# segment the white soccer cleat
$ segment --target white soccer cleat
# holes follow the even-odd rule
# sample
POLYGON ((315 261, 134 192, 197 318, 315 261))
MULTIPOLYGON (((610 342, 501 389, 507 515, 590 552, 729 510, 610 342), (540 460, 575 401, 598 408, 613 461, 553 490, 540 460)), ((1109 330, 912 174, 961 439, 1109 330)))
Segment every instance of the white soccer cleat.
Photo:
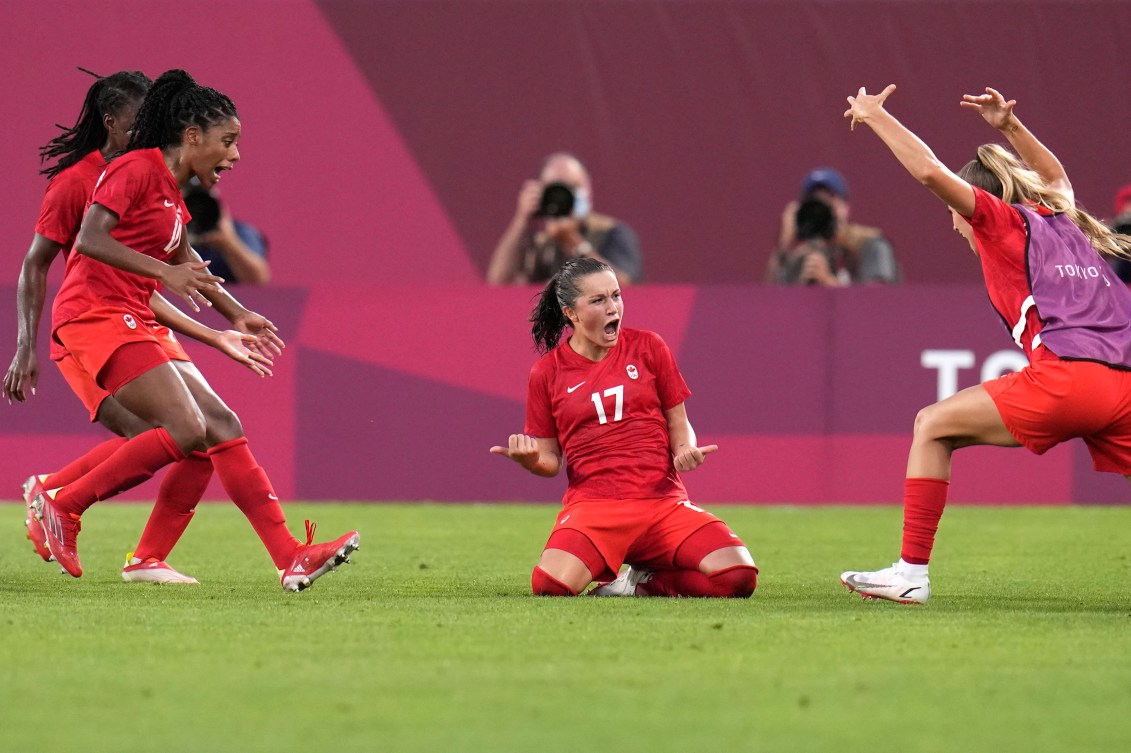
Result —
POLYGON ((901 568, 901 563, 897 562, 890 567, 875 571, 845 571, 840 577, 842 583, 851 591, 858 593, 864 598, 889 600, 904 604, 923 604, 930 598, 930 584, 928 575, 916 576, 910 575, 901 568))
POLYGON ((123 580, 127 582, 162 584, 180 584, 191 585, 199 583, 197 579, 180 573, 163 561, 152 558, 141 560, 130 553, 121 573, 123 580))
POLYGON ((597 586, 589 591, 587 595, 602 597, 627 596, 635 596, 637 585, 651 580, 654 572, 647 570, 635 569, 630 566, 622 572, 612 581, 597 586))

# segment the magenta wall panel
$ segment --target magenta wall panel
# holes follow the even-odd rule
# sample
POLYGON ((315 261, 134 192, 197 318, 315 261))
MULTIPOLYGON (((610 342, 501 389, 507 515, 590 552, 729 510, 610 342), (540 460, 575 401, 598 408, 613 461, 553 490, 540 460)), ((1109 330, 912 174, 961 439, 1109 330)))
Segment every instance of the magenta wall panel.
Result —
MULTIPOLYGON (((479 282, 491 251, 513 210, 516 191, 548 151, 574 149, 592 168, 597 207, 630 221, 643 241, 649 284, 627 290, 629 324, 659 330, 674 348, 693 392, 688 411, 704 440, 718 438, 721 452, 687 482, 703 501, 895 502, 912 420, 948 378, 957 388, 975 383, 1012 349, 978 285, 978 264, 951 230, 943 208, 909 179, 872 134, 847 131, 843 99, 860 85, 899 84, 891 109, 923 134, 946 163, 957 165, 993 133, 957 105, 961 94, 992 83, 1020 101, 1019 113, 1062 157, 1085 204, 1104 216, 1116 187, 1131 180, 1125 130, 1131 119, 1123 72, 1131 4, 1097 1, 947 0, 929 3, 842 0, 524 1, 198 0, 189 13, 141 0, 101 4, 54 0, 8 0, 0 13, 0 54, 11 118, 1 143, 0 231, 9 265, 0 279, 0 332, 14 333, 13 288, 43 195, 36 150, 75 115, 89 81, 75 65, 102 71, 180 67, 234 97, 244 124, 241 165, 224 179, 223 193, 238 215, 261 226, 271 241, 276 286, 239 294, 282 325, 290 346, 271 380, 256 380, 215 355, 193 350, 203 370, 241 416, 281 495, 320 499, 556 499, 563 483, 527 477, 486 449, 520 426, 526 373, 533 359, 526 320, 536 289, 490 289, 479 282), (897 245, 909 284, 898 290, 781 290, 758 285, 782 208, 814 165, 834 165, 849 176, 856 219, 885 227, 897 245), (968 365, 945 373, 923 364, 925 350, 968 365), (1103 102, 1102 111, 1081 122, 1080 102, 1103 102)), ((1089 471, 1086 453, 1073 445, 1034 459, 1019 451, 968 451, 957 462, 953 498, 973 502, 1108 503, 1126 498, 1123 481, 1089 471)), ((40 393, 28 406, 0 406, 0 480, 50 468, 101 437, 50 364, 44 364, 40 393)))
MULTIPOLYGON (((289 343, 271 379, 260 379, 218 354, 189 342, 189 351, 216 390, 239 413, 257 456, 284 497, 304 499, 498 501, 560 499, 565 480, 536 478, 487 450, 523 425, 526 374, 535 359, 526 320, 536 288, 334 285, 237 291, 246 305, 275 319, 289 343)), ((955 390, 979 383, 987 365, 1018 354, 978 285, 835 291, 800 289, 767 291, 756 287, 641 286, 626 291, 626 323, 666 335, 692 391, 687 411, 703 443, 718 443, 721 450, 686 480, 693 496, 703 502, 897 503, 915 413, 938 396, 941 370, 923 363, 924 351, 949 352, 971 365, 951 370, 955 390)), ((955 460, 952 500, 973 503, 1124 503, 1129 495, 1121 477, 1092 472, 1083 443, 1071 443, 1038 458, 1023 450, 981 448, 959 451, 955 460)), ((9 478, 11 491, 30 472, 49 470, 104 437, 47 362, 38 394, 25 405, 0 406, 0 479, 9 478)), ((14 311, 0 307, 0 328, 14 328, 14 311)), ((150 485, 127 496, 143 499, 154 494, 150 485)), ((15 295, 11 287, 2 287, 0 299, 15 295)), ((224 496, 215 484, 209 495, 224 496)))
POLYGON ((934 250, 960 247, 939 204, 909 179, 872 134, 849 131, 842 117, 846 96, 861 86, 900 85, 890 108, 923 135, 946 163, 958 166, 995 134, 957 104, 962 94, 992 84, 1020 100, 1019 114, 1062 156, 1082 201, 1100 215, 1109 214, 1110 196, 1131 178, 1125 131, 1131 117, 1123 73, 1131 4, 1101 0, 943 0, 929 3, 892 0, 688 0, 680 1, 454 0, 198 0, 187 13, 142 0, 106 4, 45 0, 6 0, 0 23, 0 64, 8 74, 4 97, 17 110, 0 144, 0 159, 8 171, 1 190, 0 234, 13 256, 28 243, 44 183, 36 177, 38 147, 53 135, 52 123, 72 121, 89 80, 74 65, 100 70, 183 68, 235 98, 244 123, 243 163, 224 179, 224 192, 240 215, 260 225, 270 237, 278 282, 468 283, 477 280, 512 213, 518 188, 550 150, 573 149, 591 165, 597 207, 630 221, 641 237, 649 281, 676 285, 759 282, 781 212, 809 167, 832 164, 848 175, 856 219, 888 230, 911 282, 975 282, 977 266, 934 250), (1104 102, 1102 111, 1081 122, 1080 102, 1104 102))

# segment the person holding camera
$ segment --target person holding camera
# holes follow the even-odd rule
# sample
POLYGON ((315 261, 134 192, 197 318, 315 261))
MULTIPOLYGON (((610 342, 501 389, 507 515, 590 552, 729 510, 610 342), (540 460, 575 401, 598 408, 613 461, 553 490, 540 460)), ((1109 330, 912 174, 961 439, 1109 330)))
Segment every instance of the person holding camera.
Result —
POLYGON ((214 192, 195 181, 182 191, 191 218, 187 226, 190 243, 204 261, 210 262, 209 271, 229 283, 256 285, 267 284, 270 280, 270 267, 267 260, 268 243, 265 237, 256 227, 232 217, 227 207, 214 192))
POLYGON ((837 231, 837 223, 831 207, 825 202, 815 198, 802 201, 795 213, 796 240, 790 248, 784 248, 775 255, 772 266, 772 282, 785 286, 814 286, 837 287, 849 284, 850 280, 847 272, 841 264, 841 260, 834 242, 837 231))
POLYGON ((880 229, 850 222, 847 181, 839 172, 832 168, 820 167, 809 172, 803 180, 799 200, 790 202, 783 212, 777 252, 771 254, 764 277, 767 282, 781 284, 797 284, 797 281, 782 281, 779 267, 782 259, 805 238, 800 238, 798 220, 801 205, 813 201, 823 202, 831 210, 836 234, 830 239, 831 257, 836 262, 829 275, 820 275, 816 258, 811 263, 811 271, 822 279, 815 282, 811 279, 801 284, 820 284, 830 286, 840 286, 866 284, 893 284, 901 282, 902 274, 891 243, 880 229))
POLYGON ((538 180, 526 180, 519 192, 515 216, 496 247, 486 274, 487 282, 494 285, 511 284, 545 283, 568 261, 578 258, 593 258, 611 265, 621 286, 642 280, 643 263, 636 235, 630 227, 620 220, 593 212, 590 180, 587 170, 578 158, 568 153, 558 152, 546 158, 538 180))

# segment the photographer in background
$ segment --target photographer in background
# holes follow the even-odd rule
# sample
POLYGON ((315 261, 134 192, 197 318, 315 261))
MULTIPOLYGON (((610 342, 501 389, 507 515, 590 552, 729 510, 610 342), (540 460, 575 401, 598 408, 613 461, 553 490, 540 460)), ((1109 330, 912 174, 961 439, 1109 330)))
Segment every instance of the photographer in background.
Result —
POLYGON ((841 287, 851 282, 841 262, 834 241, 837 235, 837 221, 832 209, 826 202, 812 198, 802 201, 796 210, 794 218, 795 240, 791 247, 780 250, 771 261, 772 281, 779 285, 812 285, 828 287, 841 287))
POLYGON ((628 225, 614 218, 592 212, 592 196, 589 175, 583 164, 573 155, 559 151, 546 158, 539 179, 526 181, 520 190, 515 215, 494 252, 486 274, 487 282, 494 285, 509 284, 543 283, 549 280, 565 262, 578 257, 589 257, 608 263, 614 270, 620 285, 638 282, 642 278, 643 263, 636 235, 628 225))
POLYGON ((859 225, 850 221, 847 182, 839 172, 831 168, 823 167, 810 171, 803 180, 799 200, 788 204, 783 213, 777 252, 771 255, 766 271, 765 280, 772 283, 778 281, 776 265, 781 254, 792 248, 798 240, 796 221, 796 214, 800 204, 810 199, 826 203, 832 211, 836 224, 836 236, 832 239, 833 257, 837 264, 836 272, 840 285, 881 284, 898 284, 902 277, 892 244, 878 228, 859 225))
POLYGON ((252 225, 232 218, 227 208, 214 192, 201 186, 195 180, 182 192, 191 217, 187 227, 190 243, 203 259, 210 262, 209 272, 222 278, 229 284, 261 285, 270 282, 270 268, 267 260, 268 244, 262 233, 252 225))

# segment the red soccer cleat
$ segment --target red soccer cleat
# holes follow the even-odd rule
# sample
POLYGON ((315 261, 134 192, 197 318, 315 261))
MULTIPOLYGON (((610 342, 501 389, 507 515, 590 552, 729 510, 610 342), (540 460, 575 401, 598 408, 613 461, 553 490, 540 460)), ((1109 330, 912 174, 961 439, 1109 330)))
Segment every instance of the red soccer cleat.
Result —
POLYGON ((360 536, 358 532, 352 531, 333 541, 320 544, 312 544, 316 526, 308 520, 305 523, 307 535, 307 543, 299 547, 289 567, 281 573, 281 583, 284 590, 296 592, 309 588, 317 578, 326 573, 336 569, 340 565, 349 562, 349 554, 359 548, 360 536))
POLYGON ((51 554, 62 567, 64 571, 76 578, 82 576, 82 569, 77 553, 77 536, 81 529, 80 517, 62 512, 55 507, 53 493, 42 489, 35 494, 33 501, 36 517, 42 524, 47 544, 51 554))
POLYGON ((49 562, 54 560, 47 544, 42 525, 36 518, 33 502, 36 494, 43 491, 42 482, 48 476, 44 475, 32 475, 21 486, 22 494, 26 509, 25 524, 27 531, 27 537, 31 542, 37 554, 44 560, 49 562))

